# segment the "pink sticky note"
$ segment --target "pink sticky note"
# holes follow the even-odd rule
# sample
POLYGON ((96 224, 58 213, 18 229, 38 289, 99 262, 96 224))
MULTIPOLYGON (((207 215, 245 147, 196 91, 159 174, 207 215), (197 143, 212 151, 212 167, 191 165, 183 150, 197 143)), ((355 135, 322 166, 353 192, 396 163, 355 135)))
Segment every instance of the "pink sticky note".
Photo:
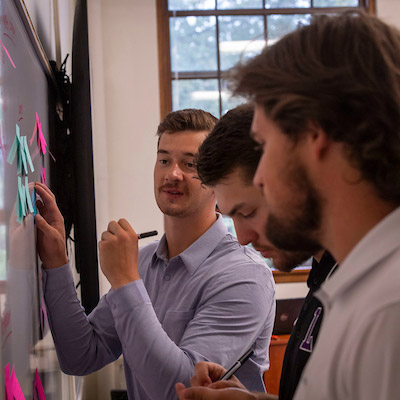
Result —
POLYGON ((15 374, 15 370, 13 366, 12 372, 10 377, 9 367, 9 363, 5 367, 5 382, 6 396, 6 400, 25 400, 25 398, 17 378, 15 374))
POLYGON ((34 385, 34 389, 36 392, 38 396, 38 400, 45 400, 45 393, 39 376, 37 368, 36 368, 35 372, 34 385))
POLYGON ((8 57, 13 67, 16 68, 16 67, 7 49, 1 40, 0 39, 0 43, 8 57))
POLYGON ((45 169, 46 168, 42 167, 41 172, 41 183, 46 184, 46 178, 45 169))
POLYGON ((9 372, 10 367, 8 363, 5 367, 4 376, 5 386, 6 396, 6 400, 13 400, 13 393, 12 388, 10 382, 11 378, 10 377, 10 370, 9 372))
POLYGON ((45 140, 41 126, 40 122, 39 125, 39 138, 40 144, 42 151, 43 155, 47 154, 46 153, 47 144, 45 140))
POLYGON ((34 139, 37 134, 38 126, 39 122, 39 118, 37 112, 36 115, 36 119, 34 128, 32 136, 30 140, 30 145, 32 145, 34 139))

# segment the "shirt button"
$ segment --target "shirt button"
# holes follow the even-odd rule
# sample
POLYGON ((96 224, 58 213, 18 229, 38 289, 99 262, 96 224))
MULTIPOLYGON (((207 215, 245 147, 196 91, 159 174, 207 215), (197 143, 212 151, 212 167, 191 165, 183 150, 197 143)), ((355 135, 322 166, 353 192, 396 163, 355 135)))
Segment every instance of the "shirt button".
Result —
POLYGON ((165 275, 165 278, 163 278, 167 281, 171 280, 170 279, 170 275, 165 275))

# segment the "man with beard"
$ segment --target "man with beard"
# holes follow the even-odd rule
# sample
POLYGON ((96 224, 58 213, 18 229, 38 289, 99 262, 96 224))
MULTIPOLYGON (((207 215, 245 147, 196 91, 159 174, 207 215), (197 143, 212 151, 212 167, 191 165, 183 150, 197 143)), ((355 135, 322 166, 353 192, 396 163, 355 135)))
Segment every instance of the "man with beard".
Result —
MULTIPOLYGON (((279 250, 266 238, 265 231, 268 214, 268 209, 262 191, 253 185, 253 178, 262 153, 257 144, 249 135, 253 117, 253 105, 246 104, 239 106, 225 114, 200 146, 197 161, 197 169, 201 181, 214 190, 219 208, 222 213, 232 218, 239 242, 243 245, 251 244, 265 257, 272 258, 276 268, 282 271, 288 272, 311 257, 313 253, 298 251, 294 252, 279 250)), ((280 384, 279 399, 283 400, 292 399, 303 369, 309 358, 315 345, 323 316, 321 302, 312 295, 321 284, 335 269, 335 262, 328 252, 319 250, 313 262, 307 284, 310 289, 291 335, 285 354, 280 384)), ((224 373, 225 368, 209 363, 200 363, 196 368, 196 375, 192 380, 192 385, 203 386, 213 380, 211 374, 217 378, 224 373)), ((178 384, 178 394, 184 395, 183 386, 178 384)), ((276 397, 271 395, 271 399, 276 397)))
MULTIPOLYGON (((400 392, 400 142, 400 32, 374 17, 361 13, 346 13, 338 16, 320 16, 264 50, 261 54, 237 69, 233 84, 234 93, 249 96, 256 104, 252 127, 253 137, 262 148, 263 152, 254 180, 263 190, 268 207, 267 236, 278 247, 294 250, 299 246, 313 251, 321 245, 329 250, 340 266, 332 277, 322 285, 316 295, 323 304, 325 316, 313 354, 301 377, 294 400, 356 400, 396 399, 400 392)), ((228 392, 229 399, 259 398, 263 396, 233 389, 228 392)))
POLYGON ((210 114, 200 110, 189 109, 171 113, 159 124, 158 133, 157 159, 154 170, 154 188, 157 204, 165 216, 165 234, 161 240, 148 245, 138 251, 138 237, 126 219, 110 222, 99 243, 100 265, 112 288, 87 318, 77 300, 70 268, 67 262, 62 218, 51 192, 43 185, 36 183, 36 189, 44 204, 38 204, 41 216, 37 216, 39 254, 44 266, 44 290, 50 323, 60 363, 65 372, 80 375, 92 372, 115 360, 123 353, 129 398, 142 399, 175 399, 174 382, 184 380, 188 385, 197 361, 211 360, 227 365, 237 359, 244 349, 253 348, 254 354, 241 371, 241 379, 255 390, 264 391, 263 372, 268 366, 268 349, 274 321, 275 308, 274 285, 272 274, 255 252, 241 245, 228 233, 221 216, 215 212, 215 197, 213 191, 201 184, 196 172, 195 159, 199 146, 214 126, 216 119, 210 114))

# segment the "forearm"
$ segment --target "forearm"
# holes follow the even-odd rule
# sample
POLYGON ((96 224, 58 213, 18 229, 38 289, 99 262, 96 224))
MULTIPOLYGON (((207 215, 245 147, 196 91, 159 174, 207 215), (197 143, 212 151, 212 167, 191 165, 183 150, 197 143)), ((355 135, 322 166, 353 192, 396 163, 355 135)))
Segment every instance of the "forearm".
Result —
POLYGON ((113 327, 113 318, 105 302, 101 301, 90 317, 87 317, 77 297, 69 264, 51 271, 44 271, 44 291, 48 317, 60 364, 65 373, 77 375, 84 375, 97 370, 117 358, 121 351, 119 340, 113 327))
POLYGON ((138 281, 125 286, 116 291, 112 291, 106 296, 114 317, 116 331, 121 341, 125 361, 128 365, 133 375, 133 379, 139 382, 151 399, 176 399, 174 386, 177 381, 189 382, 194 372, 194 362, 190 355, 173 342, 161 325, 155 313, 142 281, 138 281))

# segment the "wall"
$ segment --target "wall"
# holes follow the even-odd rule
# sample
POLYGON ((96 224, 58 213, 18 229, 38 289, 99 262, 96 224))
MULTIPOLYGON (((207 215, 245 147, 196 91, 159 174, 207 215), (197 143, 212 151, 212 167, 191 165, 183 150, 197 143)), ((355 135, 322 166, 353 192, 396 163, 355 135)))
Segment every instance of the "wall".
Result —
MULTIPOLYGON (((153 194, 153 169, 156 153, 156 141, 155 134, 159 120, 159 103, 156 10, 155 1, 129 0, 88 0, 92 103, 93 134, 97 224, 98 236, 106 229, 108 222, 112 219, 126 218, 137 232, 147 231, 157 229, 161 235, 163 231, 163 218, 155 202, 153 194)), ((85 379, 85 398, 110 399, 110 388, 120 388, 125 386, 121 365, 120 360, 85 379)), ((109 290, 109 284, 100 273, 101 294, 109 290)), ((141 241, 140 245, 146 244, 146 240, 141 241)))

